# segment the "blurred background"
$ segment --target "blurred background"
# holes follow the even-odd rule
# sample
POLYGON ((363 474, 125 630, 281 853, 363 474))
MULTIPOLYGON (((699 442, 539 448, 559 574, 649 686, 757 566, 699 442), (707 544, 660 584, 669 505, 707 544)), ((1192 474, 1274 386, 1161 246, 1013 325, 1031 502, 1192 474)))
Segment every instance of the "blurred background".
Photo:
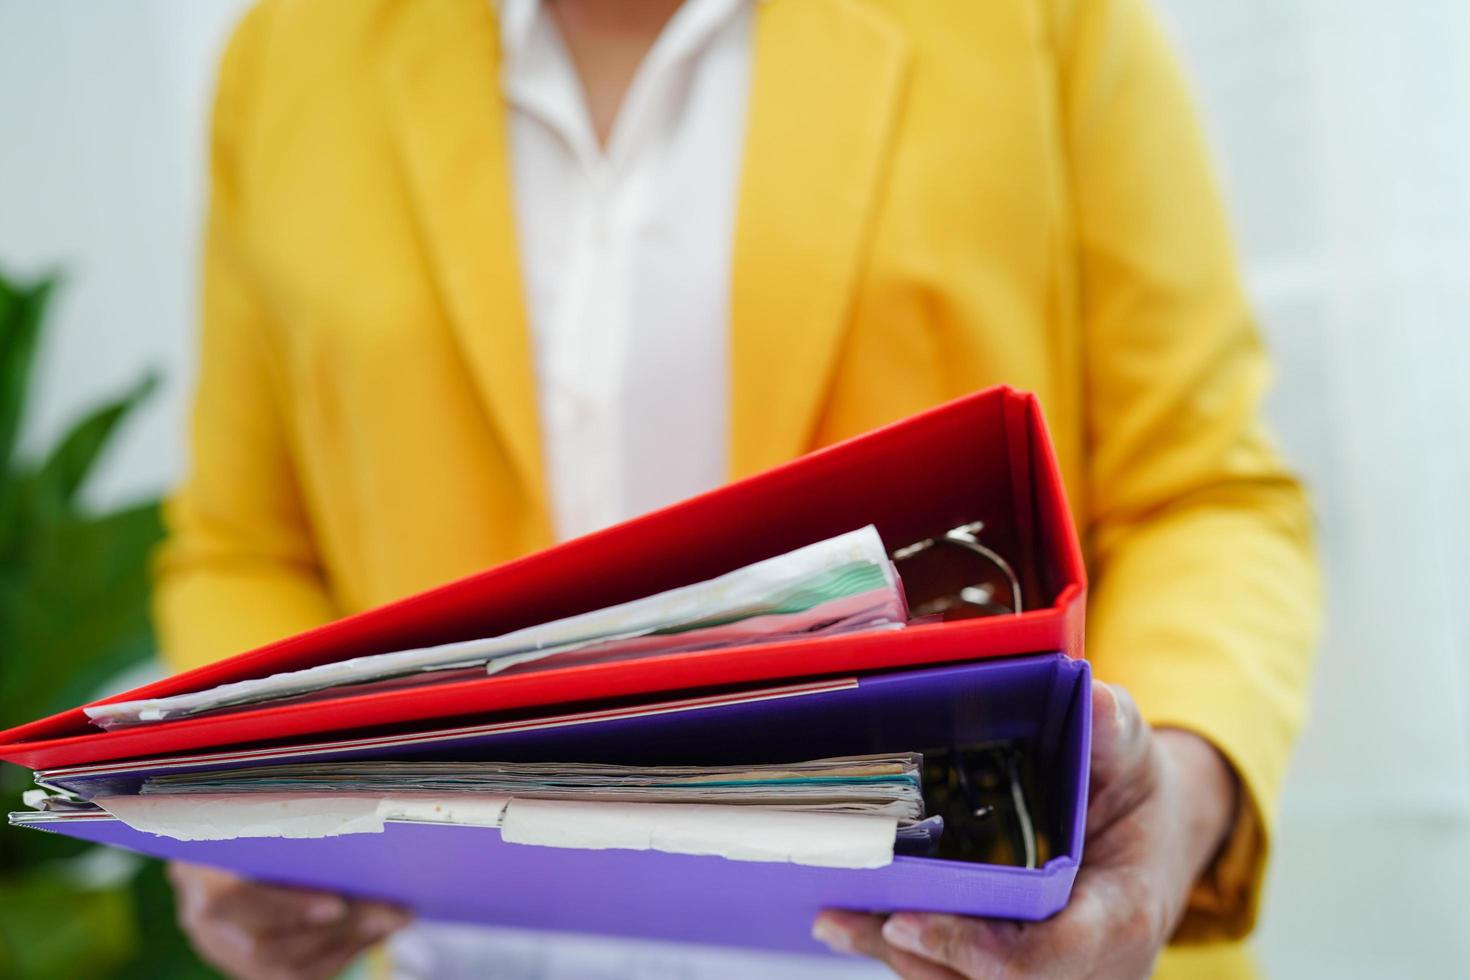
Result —
MULTIPOLYGON (((1470 87, 1470 4, 1462 0, 1154 0, 1196 88, 1238 240, 1246 278, 1278 366, 1270 413, 1290 455, 1315 490, 1329 577, 1330 620, 1318 666, 1313 717, 1296 754, 1257 947, 1265 968, 1278 977, 1462 976, 1470 957, 1464 902, 1470 895, 1470 87)), ((144 0, 45 4, 0 0, 0 271, 19 281, 63 273, 37 353, 18 449, 27 465, 3 474, 8 484, 44 483, 46 526, 75 562, 104 565, 115 576, 71 588, 57 608, 94 608, 102 595, 115 605, 104 631, 82 636, 62 612, 43 622, 11 605, 0 629, 0 697, 0 727, 79 700, 67 686, 21 684, 20 636, 35 635, 94 658, 74 676, 99 685, 148 648, 139 597, 120 590, 153 535, 151 502, 180 475, 184 409, 191 388, 195 250, 205 180, 204 133, 217 52, 248 0, 144 0), (138 388, 149 371, 162 380, 150 395, 138 388), (116 426, 130 398, 144 401, 116 426)), ((37 951, 70 975, 79 943, 95 968, 146 976, 184 975, 195 969, 177 942, 158 870, 116 855, 74 854, 68 846, 21 853, 8 833, 0 850, 0 942, 44 925, 56 948, 37 951), (39 861, 60 861, 65 874, 34 874, 39 861)), ((0 541, 0 603, 47 588, 51 572, 27 558, 41 544, 0 541)))

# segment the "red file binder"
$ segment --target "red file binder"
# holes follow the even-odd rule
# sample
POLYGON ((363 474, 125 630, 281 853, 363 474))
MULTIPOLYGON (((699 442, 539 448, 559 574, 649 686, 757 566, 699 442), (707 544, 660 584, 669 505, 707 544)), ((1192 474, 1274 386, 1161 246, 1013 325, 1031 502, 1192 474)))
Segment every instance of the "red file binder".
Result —
POLYGON ((0 733, 0 758, 38 769, 372 728, 413 726, 438 719, 780 679, 816 677, 1013 654, 1057 651, 1082 656, 1085 571, 1058 469, 1035 396, 996 387, 965 397, 692 499, 483 572, 117 696, 112 700, 165 696, 362 655, 498 634, 689 584, 872 523, 891 549, 981 519, 986 543, 1009 558, 1022 580, 1025 613, 880 631, 486 677, 319 701, 290 702, 107 732, 92 727, 80 707, 0 733))

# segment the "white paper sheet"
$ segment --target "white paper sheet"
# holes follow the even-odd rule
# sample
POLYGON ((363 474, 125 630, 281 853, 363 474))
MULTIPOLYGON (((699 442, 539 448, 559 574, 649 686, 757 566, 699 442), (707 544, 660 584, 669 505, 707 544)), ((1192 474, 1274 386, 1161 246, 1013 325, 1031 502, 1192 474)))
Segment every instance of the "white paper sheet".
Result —
POLYGON ((136 830, 181 840, 223 840, 260 837, 320 838, 349 834, 383 832, 385 821, 392 820, 498 827, 509 797, 471 794, 386 796, 368 793, 315 794, 283 793, 279 794, 201 794, 185 796, 151 795, 121 795, 95 798, 93 802, 136 830))
POLYGON ((256 837, 319 838, 355 833, 375 833, 383 831, 383 819, 379 814, 380 798, 370 794, 313 795, 309 794, 261 794, 245 798, 235 793, 184 798, 161 796, 113 796, 96 798, 92 801, 136 830, 185 841, 224 840, 256 837))
MULTIPOLYGON (((354 658, 174 696, 84 706, 90 721, 105 729, 154 722, 232 706, 251 704, 426 671, 492 664, 491 669, 645 637, 667 630, 711 628, 724 633, 728 621, 761 617, 770 636, 811 632, 832 616, 811 606, 785 615, 769 615, 771 603, 779 606, 814 583, 854 568, 865 570, 863 581, 876 575, 883 586, 864 597, 862 613, 846 607, 841 612, 860 627, 901 625, 907 617, 898 578, 876 529, 870 525, 699 583, 499 636, 354 658)), ((709 643, 685 632, 684 639, 699 648, 709 643)), ((760 637, 736 636, 747 642, 760 637)))
POLYGON ((890 816, 784 811, 754 807, 672 804, 621 804, 556 801, 462 794, 447 795, 299 794, 214 794, 114 796, 96 798, 93 802, 134 829, 179 840, 200 841, 269 837, 308 839, 360 833, 381 833, 389 820, 500 828, 507 843, 582 849, 629 849, 841 868, 876 868, 891 864, 898 821, 890 816))
POLYGON ((691 855, 715 855, 734 860, 789 863, 840 868, 879 868, 892 862, 897 819, 866 815, 776 811, 761 808, 690 804, 630 804, 553 801, 516 798, 507 806, 502 825, 502 838, 509 843, 570 848, 652 850, 691 855))

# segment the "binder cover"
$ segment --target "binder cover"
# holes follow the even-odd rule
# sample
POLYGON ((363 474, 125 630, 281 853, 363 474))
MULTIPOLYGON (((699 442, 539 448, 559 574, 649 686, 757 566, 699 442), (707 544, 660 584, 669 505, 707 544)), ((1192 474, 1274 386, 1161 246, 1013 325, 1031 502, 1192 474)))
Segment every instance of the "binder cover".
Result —
POLYGON ((496 676, 313 702, 286 703, 107 732, 91 727, 80 707, 0 733, 0 758, 37 769, 390 726, 421 726, 428 721, 668 692, 1049 651, 1083 654, 1084 565, 1054 456, 1035 397, 1007 388, 994 388, 962 398, 698 497, 440 587, 119 695, 111 700, 165 696, 355 656, 498 634, 699 581, 867 524, 875 524, 890 550, 977 519, 985 522, 984 541, 1009 559, 1020 575, 1027 612, 1011 615, 847 635, 496 676))
MULTIPOLYGON (((1055 856, 1036 870, 899 855, 884 869, 847 870, 626 850, 589 851, 503 843, 494 829, 390 822, 384 832, 309 840, 272 838, 184 842, 137 832, 113 818, 53 819, 44 829, 148 854, 226 867, 258 878, 388 899, 410 906, 423 918, 819 953, 828 952, 807 934, 818 909, 836 907, 881 911, 917 909, 1030 920, 1042 919, 1064 906, 1082 855, 1091 724, 1087 664, 1061 655, 1043 655, 836 680, 772 696, 591 721, 575 716, 528 729, 399 740, 397 745, 350 748, 328 744, 280 750, 294 758, 325 758, 369 750, 374 757, 605 761, 632 764, 714 764, 965 746, 994 739, 1022 740, 1035 752, 1046 791, 1038 802, 1040 828, 1052 839, 1055 856)), ((102 786, 115 793, 151 763, 90 767, 92 774, 47 773, 49 781, 84 793, 102 786)), ((191 763, 161 762, 175 771, 191 763)))

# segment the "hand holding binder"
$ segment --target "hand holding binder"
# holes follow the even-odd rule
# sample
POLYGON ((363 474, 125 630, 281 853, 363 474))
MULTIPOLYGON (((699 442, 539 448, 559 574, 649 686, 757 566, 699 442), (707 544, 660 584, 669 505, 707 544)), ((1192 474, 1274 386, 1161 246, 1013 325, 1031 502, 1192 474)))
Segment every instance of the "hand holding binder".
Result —
POLYGON ((364 951, 382 942, 414 920, 410 912, 386 902, 342 896, 329 892, 275 885, 254 881, 209 866, 174 863, 168 869, 181 922, 202 958, 232 976, 255 976, 267 970, 287 976, 321 978, 336 977, 364 951))
POLYGON ((1070 904, 1051 920, 1022 929, 980 918, 904 911, 885 916, 838 910, 824 912, 814 924, 813 935, 836 951, 863 954, 901 967, 917 956, 925 971, 937 967, 967 978, 991 977, 1015 970, 1040 976, 1144 976, 1151 973, 1160 949, 1174 933, 1189 894, 1230 828, 1222 816, 1234 812, 1235 785, 1219 753, 1199 736, 1180 730, 1152 731, 1126 693, 1097 682, 1092 689, 1094 736, 1087 836, 1092 855, 1078 875, 1070 904))
POLYGON ((762 765, 842 756, 923 752, 940 759, 999 744, 1022 745, 1034 761, 1032 838, 1017 829, 1010 865, 962 856, 897 854, 880 867, 818 867, 611 847, 594 851, 516 843, 494 828, 386 818, 372 832, 315 838, 263 836, 191 841, 151 834, 102 813, 61 810, 19 822, 155 855, 221 865, 259 878, 391 899, 426 917, 815 951, 807 926, 820 908, 923 909, 1027 919, 1042 919, 1064 906, 1081 854, 1090 729, 1086 663, 1081 660, 1083 577, 1081 558, 1037 405, 1032 397, 999 388, 968 397, 706 495, 449 585, 112 699, 162 699, 362 656, 497 636, 680 588, 871 523, 890 552, 977 523, 1006 571, 967 604, 1012 604, 1005 614, 963 619, 948 608, 902 629, 786 639, 725 649, 663 652, 644 659, 586 663, 316 700, 298 699, 99 732, 80 708, 0 734, 0 757, 38 768, 38 782, 84 797, 134 794, 153 777, 283 762, 325 764, 340 760, 476 759, 510 763, 578 762, 654 766, 762 765), (517 885, 491 894, 475 885, 488 875, 517 885))

